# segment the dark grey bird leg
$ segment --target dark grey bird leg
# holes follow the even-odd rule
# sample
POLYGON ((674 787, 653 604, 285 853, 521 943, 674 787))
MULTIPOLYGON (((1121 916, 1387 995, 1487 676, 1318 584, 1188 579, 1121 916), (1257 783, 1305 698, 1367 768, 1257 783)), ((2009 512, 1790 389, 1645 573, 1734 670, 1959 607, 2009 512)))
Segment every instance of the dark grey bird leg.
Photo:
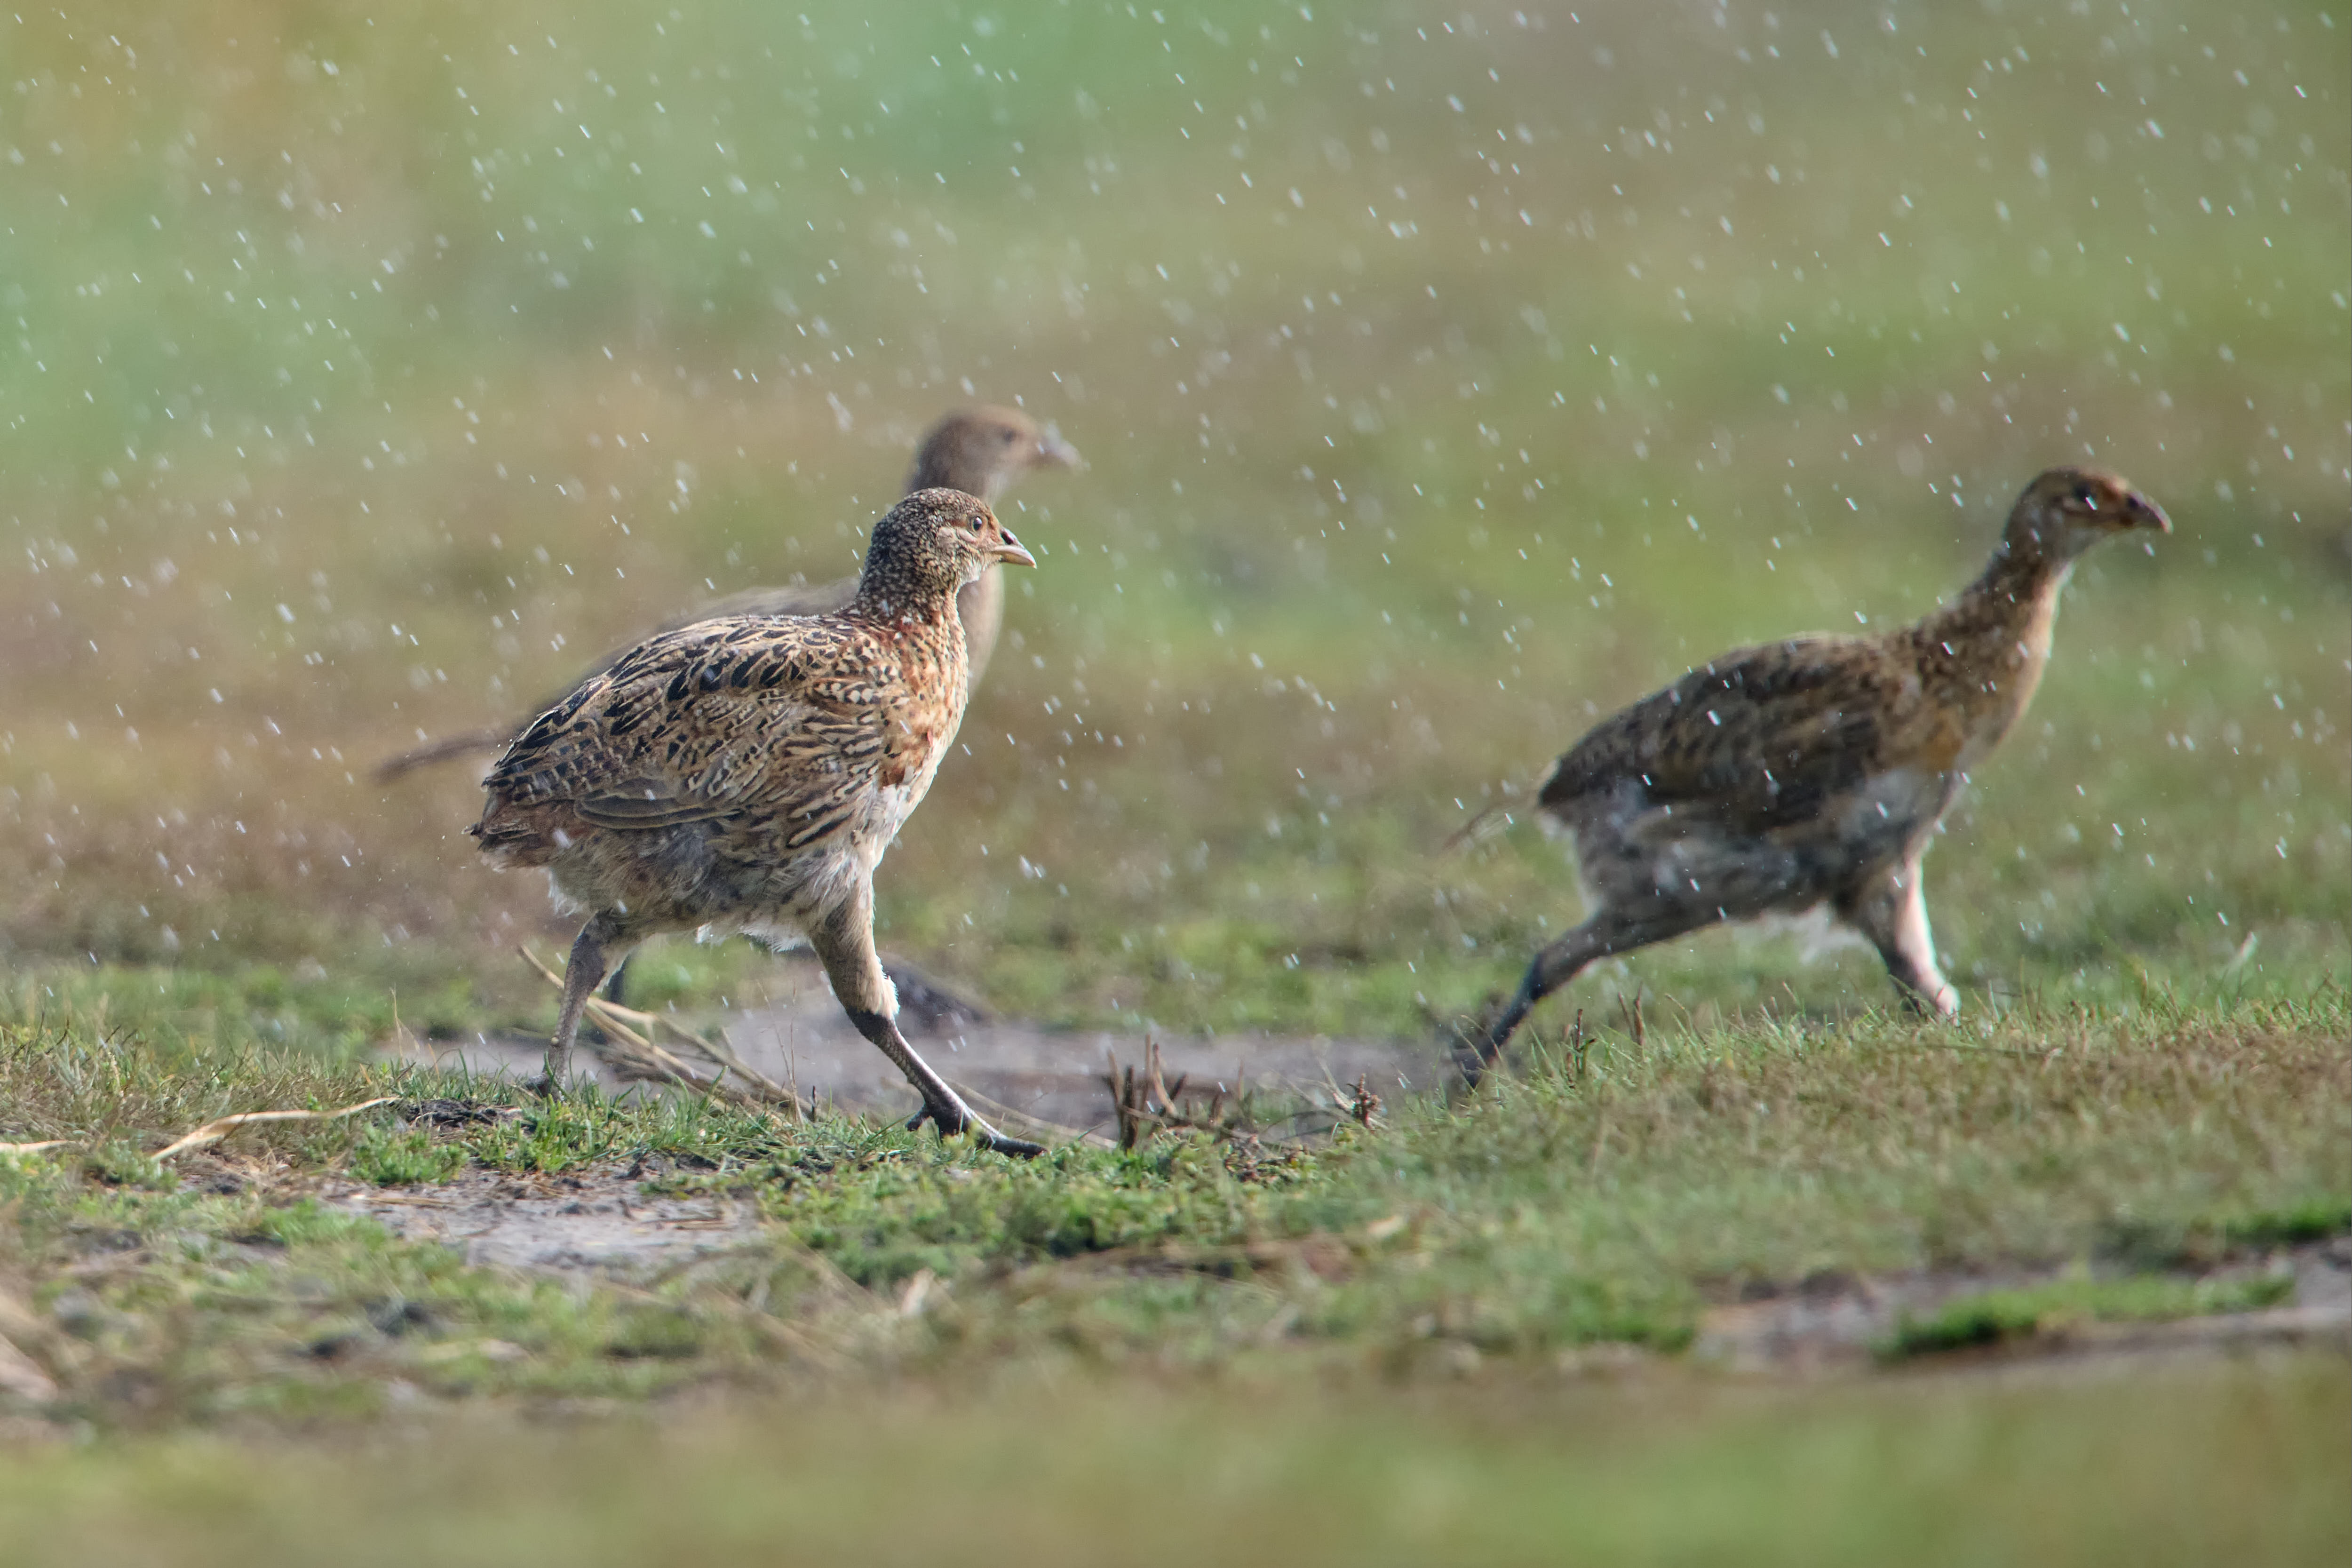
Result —
POLYGON ((1716 909, 1651 903, 1635 911, 1621 913, 1603 908, 1538 952, 1513 997, 1488 1019, 1455 1026, 1452 1046, 1452 1058, 1466 1081, 1475 1086, 1531 1009, 1596 960, 1678 936, 1715 922, 1719 917, 1716 909))
POLYGON ((1948 1018, 1958 1013, 1958 993, 1939 970, 1926 906, 1920 864, 1916 858, 1900 864, 1837 905, 1838 915, 1874 943, 1910 1008, 1923 1014, 1948 1018))
POLYGON ((1005 1154, 1033 1157, 1045 1152, 1042 1145, 1009 1137, 983 1121, 912 1048, 896 1025, 896 995, 881 967, 871 938, 871 891, 863 890, 810 930, 811 944, 824 966, 837 1000, 858 1030, 896 1065, 923 1099, 923 1109, 908 1124, 910 1128, 929 1120, 944 1137, 969 1131, 988 1148, 1005 1154))
POLYGON ((625 942, 625 926, 620 916, 610 910, 600 912, 584 924, 572 949, 565 974, 564 996, 558 1023, 546 1057, 542 1075, 550 1089, 560 1088, 568 1070, 570 1055, 586 1003, 607 970, 607 945, 625 942))

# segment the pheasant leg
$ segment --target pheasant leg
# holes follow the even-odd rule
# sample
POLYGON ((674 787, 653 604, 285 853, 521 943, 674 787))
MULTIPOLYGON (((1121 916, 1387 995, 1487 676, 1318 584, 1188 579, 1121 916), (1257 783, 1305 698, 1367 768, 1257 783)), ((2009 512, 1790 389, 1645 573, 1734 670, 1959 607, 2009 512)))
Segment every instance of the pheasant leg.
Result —
POLYGON ((1596 960, 1684 934, 1713 922, 1717 917, 1715 908, 1652 903, 1637 911, 1620 913, 1604 908, 1538 952, 1512 998, 1484 1020, 1454 1026, 1451 1055, 1465 1081, 1474 1086, 1494 1062, 1528 1012, 1596 960))
POLYGON ((548 1092, 560 1088, 568 1071, 571 1052, 586 1004, 607 970, 607 946, 622 938, 621 921, 609 910, 596 915, 584 924, 572 949, 565 973, 564 995, 557 1026, 547 1053, 541 1075, 548 1092))
POLYGON ((870 890, 853 898, 809 931, 811 944, 825 969, 835 994, 857 1029, 898 1067, 923 1099, 923 1108, 909 1126, 930 1121, 944 1137, 969 1131, 987 1147, 1003 1153, 1031 1158, 1045 1152, 1044 1146, 1006 1136, 981 1120, 910 1047, 894 1021, 898 1011, 895 991, 881 966, 872 939, 870 890))
POLYGON ((928 1121, 935 1125, 942 1137, 969 1132, 984 1146, 997 1152, 1027 1158, 1044 1154, 1045 1146, 1005 1135, 979 1117, 908 1044, 894 1021, 878 1014, 851 1010, 849 1016, 861 1033, 887 1056, 923 1099, 923 1108, 907 1123, 910 1131, 928 1121))
POLYGON ((1918 864, 1915 858, 1895 868, 1838 911, 1876 947, 1909 1007, 1922 1015, 1949 1018, 1958 1014, 1958 994, 1938 968, 1918 864))

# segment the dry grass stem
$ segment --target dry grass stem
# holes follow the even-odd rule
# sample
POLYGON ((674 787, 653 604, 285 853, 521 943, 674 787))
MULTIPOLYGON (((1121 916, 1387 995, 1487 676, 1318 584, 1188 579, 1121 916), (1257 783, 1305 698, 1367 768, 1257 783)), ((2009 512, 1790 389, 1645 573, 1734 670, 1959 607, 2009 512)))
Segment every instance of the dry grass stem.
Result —
POLYGON ((1641 994, 1638 989, 1629 1004, 1622 993, 1616 994, 1618 1007, 1637 1051, 1645 1046, 1646 1037, 1641 994))
POLYGON ((1246 1124, 1241 1082, 1231 1095, 1221 1086, 1209 1094, 1207 1106, 1198 1112, 1186 1112, 1180 1104, 1190 1077, 1180 1074, 1172 1088, 1165 1081, 1162 1059, 1156 1041, 1147 1035, 1141 1072, 1132 1066, 1121 1068, 1114 1054, 1106 1050, 1107 1070, 1102 1081, 1110 1093, 1118 1129, 1118 1147, 1134 1150, 1158 1131, 1191 1129, 1226 1142, 1255 1141, 1257 1132, 1246 1124))
MULTIPOLYGON (((667 1084, 754 1108, 790 1107, 797 1118, 806 1117, 795 1090, 778 1084, 745 1064, 729 1046, 698 1037, 660 1016, 627 1008, 602 997, 590 998, 585 1015, 605 1037, 603 1044, 590 1042, 592 1049, 624 1079, 667 1084), (652 1035, 664 1027, 683 1045, 708 1059, 717 1071, 707 1073, 656 1042, 652 1035)), ((546 980, 561 991, 563 977, 523 946, 516 951, 546 980)))
POLYGON ((1103 1080, 1111 1096, 1118 1131, 1117 1146, 1123 1150, 1134 1150, 1163 1126, 1169 1114, 1170 1098, 1160 1077, 1160 1055, 1156 1042, 1147 1036, 1142 1077, 1132 1065, 1122 1070, 1114 1053, 1106 1049, 1107 1070, 1103 1080))
POLYGON ((184 1152, 216 1142, 236 1129, 250 1124, 309 1121, 336 1121, 378 1106, 392 1103, 396 1096, 379 1096, 331 1111, 300 1110, 274 1110, 240 1113, 220 1118, 200 1126, 151 1156, 157 1163, 166 1162, 184 1152))

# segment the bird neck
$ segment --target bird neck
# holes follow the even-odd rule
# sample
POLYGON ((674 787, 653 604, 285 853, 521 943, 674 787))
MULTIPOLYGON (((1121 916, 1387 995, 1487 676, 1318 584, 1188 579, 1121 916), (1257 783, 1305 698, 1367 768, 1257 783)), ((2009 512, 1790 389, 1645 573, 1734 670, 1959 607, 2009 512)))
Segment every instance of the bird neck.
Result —
POLYGON ((957 595, 957 611, 966 642, 971 678, 976 685, 990 658, 1002 627, 1004 594, 1004 571, 993 563, 972 583, 965 585, 957 595))
POLYGON ((956 589, 887 563, 875 563, 870 557, 848 609, 852 614, 877 625, 951 628, 961 637, 956 589))
POLYGON ((1983 573, 1949 604, 1919 624, 1913 633, 1923 667, 1947 671, 1948 679, 1934 683, 1958 695, 1969 727, 1988 746, 2008 730, 2030 701, 2050 658, 2056 607, 2073 560, 2045 547, 2038 535, 2012 525, 1983 573))
POLYGON ((2034 522, 2012 517, 1991 558, 1970 591, 1982 591, 1994 587, 2021 590, 2020 598, 2062 584, 2074 558, 2034 522))

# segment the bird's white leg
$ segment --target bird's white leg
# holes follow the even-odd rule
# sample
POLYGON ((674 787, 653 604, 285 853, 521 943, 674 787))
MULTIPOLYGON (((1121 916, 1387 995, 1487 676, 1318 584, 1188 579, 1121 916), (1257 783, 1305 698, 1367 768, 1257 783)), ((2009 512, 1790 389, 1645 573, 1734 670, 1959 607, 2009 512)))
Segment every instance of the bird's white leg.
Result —
POLYGON ((915 1087, 925 1103, 909 1127, 931 1121, 944 1137, 967 1131, 998 1152, 1031 1157, 1045 1153, 1044 1146, 1004 1135, 981 1119, 908 1044, 895 1022, 898 1009, 895 991, 880 964, 872 941, 870 889, 861 888, 856 895, 809 929, 811 945, 825 969, 836 998, 860 1033, 881 1050, 915 1087))
POLYGON ((1947 1018, 1958 1015, 1958 994, 1938 968, 1927 908, 1919 862, 1916 858, 1898 865, 1842 912, 1845 919, 1874 944, 1908 1004, 1920 1011, 1947 1018))
POLYGON ((584 924, 571 951, 565 973, 564 997, 541 1073, 551 1092, 560 1087, 568 1070, 570 1055, 587 1001, 607 971, 609 945, 629 946, 621 920, 613 911, 603 911, 584 924))

